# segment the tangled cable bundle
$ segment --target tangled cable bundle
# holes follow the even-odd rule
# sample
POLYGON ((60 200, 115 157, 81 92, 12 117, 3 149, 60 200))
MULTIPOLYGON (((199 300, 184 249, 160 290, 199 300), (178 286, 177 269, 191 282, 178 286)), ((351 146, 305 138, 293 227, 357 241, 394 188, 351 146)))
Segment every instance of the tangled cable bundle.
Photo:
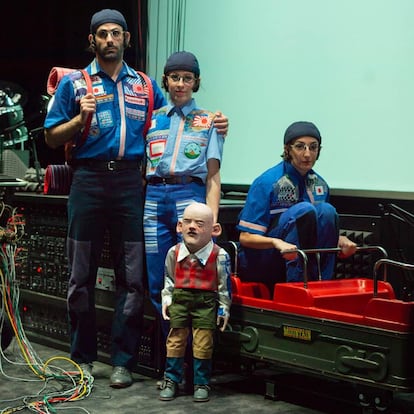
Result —
MULTIPOLYGON (((9 414, 28 409, 33 412, 45 414, 56 413, 55 404, 60 403, 78 401, 90 395, 93 387, 94 377, 85 374, 77 363, 68 358, 60 356, 53 357, 43 362, 26 336, 19 311, 19 301, 20 295, 18 283, 16 279, 16 260, 21 250, 19 243, 24 233, 25 220, 23 216, 16 213, 14 209, 2 203, 0 207, 0 218, 6 219, 6 227, 0 227, 0 284, 2 304, 2 315, 8 318, 24 363, 42 383, 42 390, 46 392, 46 385, 53 380, 64 383, 63 389, 56 393, 56 388, 42 397, 38 394, 31 396, 25 396, 16 406, 3 409, 0 414, 9 414)), ((5 321, 1 317, 0 324, 0 333, 5 321)), ((0 349, 2 359, 7 359, 2 349, 0 349)), ((4 374, 0 359, 1 374, 4 374)))

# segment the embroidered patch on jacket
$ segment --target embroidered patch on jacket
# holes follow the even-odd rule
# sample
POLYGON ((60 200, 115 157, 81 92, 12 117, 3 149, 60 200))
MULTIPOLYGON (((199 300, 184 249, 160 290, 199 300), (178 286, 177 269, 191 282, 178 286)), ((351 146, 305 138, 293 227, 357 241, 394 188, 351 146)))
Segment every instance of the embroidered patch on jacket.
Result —
POLYGON ((91 124, 92 125, 90 129, 89 130, 89 136, 91 136, 95 137, 99 135, 100 134, 100 130, 98 126, 96 124, 96 118, 94 122, 93 120, 91 124), (95 126, 94 124, 95 121, 95 126))
POLYGON ((315 191, 317 195, 322 195, 324 194, 324 190, 323 186, 319 185, 318 185, 316 186, 315 187, 315 191))
POLYGON ((147 85, 142 85, 142 83, 136 78, 132 79, 128 79, 130 80, 124 85, 124 94, 127 95, 134 95, 132 94, 139 95, 147 95, 148 97, 149 91, 147 85))
POLYGON ((146 113, 145 111, 140 110, 132 108, 128 108, 128 106, 125 110, 126 116, 131 119, 137 120, 141 120, 141 121, 145 119, 146 113))
POLYGON ((105 93, 104 89, 103 84, 96 84, 98 85, 93 85, 93 94, 96 95, 104 95, 105 93))
POLYGON ((144 91, 144 89, 142 85, 138 84, 134 84, 133 83, 132 88, 135 93, 143 93, 144 91))
POLYGON ((193 120, 191 126, 193 128, 206 128, 206 129, 210 128, 212 121, 212 117, 208 115, 196 115, 193 120))
POLYGON ((95 97, 98 105, 99 104, 111 102, 114 100, 114 95, 112 94, 107 94, 103 95, 95 95, 95 97))
POLYGON ((112 116, 111 111, 107 110, 108 111, 102 111, 98 113, 99 124, 101 128, 108 128, 113 126, 113 120, 112 116))
POLYGON ((274 192, 276 196, 278 205, 281 207, 288 207, 294 204, 298 201, 298 190, 292 182, 287 176, 282 176, 277 182, 273 184, 274 192))
POLYGON ((145 106, 146 102, 147 101, 143 98, 137 97, 138 96, 125 95, 125 101, 128 103, 138 105, 145 106))
POLYGON ((187 158, 191 159, 195 159, 199 157, 201 153, 201 149, 199 145, 196 143, 192 142, 188 144, 187 144, 184 149, 184 154, 187 158))
POLYGON ((166 139, 159 139, 161 140, 156 140, 149 143, 149 155, 151 158, 158 157, 162 156, 165 150, 166 143, 166 139))

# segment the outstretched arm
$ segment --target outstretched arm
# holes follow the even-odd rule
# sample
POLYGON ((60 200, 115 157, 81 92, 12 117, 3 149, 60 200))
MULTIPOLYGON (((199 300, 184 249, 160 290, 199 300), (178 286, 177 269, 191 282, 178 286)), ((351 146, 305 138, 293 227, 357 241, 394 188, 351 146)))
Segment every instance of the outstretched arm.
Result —
POLYGON ((240 242, 243 246, 256 249, 269 249, 274 248, 280 251, 285 260, 295 260, 298 254, 295 252, 284 253, 285 251, 292 250, 296 250, 297 246, 293 244, 286 242, 282 239, 270 237, 258 234, 255 234, 247 232, 240 232, 240 242))

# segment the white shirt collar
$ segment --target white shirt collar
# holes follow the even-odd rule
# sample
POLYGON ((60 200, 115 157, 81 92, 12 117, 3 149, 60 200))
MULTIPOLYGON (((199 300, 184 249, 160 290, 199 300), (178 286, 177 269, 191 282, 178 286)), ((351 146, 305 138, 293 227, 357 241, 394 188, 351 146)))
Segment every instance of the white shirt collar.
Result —
MULTIPOLYGON (((211 239, 206 245, 194 253, 194 254, 203 266, 205 265, 213 249, 213 242, 211 239)), ((191 254, 188 249, 184 242, 181 242, 179 248, 179 253, 178 251, 177 261, 180 262, 191 254)))

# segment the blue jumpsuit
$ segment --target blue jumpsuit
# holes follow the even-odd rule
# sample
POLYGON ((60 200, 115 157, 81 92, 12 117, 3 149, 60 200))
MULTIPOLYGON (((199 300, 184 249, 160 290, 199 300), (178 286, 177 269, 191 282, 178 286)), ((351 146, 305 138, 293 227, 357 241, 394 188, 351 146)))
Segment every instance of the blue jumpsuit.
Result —
MULTIPOLYGON (((339 235, 338 215, 334 207, 328 203, 329 197, 329 187, 323 178, 311 169, 303 178, 290 162, 283 161, 259 176, 252 184, 249 190, 245 205, 240 214, 239 221, 237 228, 241 231, 278 238, 295 245, 301 249, 312 248, 337 247, 339 235)), ((287 262, 276 249, 267 249, 263 250, 248 248, 242 246, 239 255, 239 269, 241 280, 260 281, 267 283, 272 290, 274 283, 286 281, 298 281, 303 280, 303 270, 300 258, 287 262)), ((321 279, 332 279, 335 263, 335 254, 321 254, 321 279)), ((309 255, 308 279, 318 279, 318 270, 315 256, 309 255)))
MULTIPOLYGON (((95 287, 105 231, 109 234, 111 254, 115 276, 115 305, 112 329, 112 365, 131 369, 135 366, 142 326, 144 291, 143 265, 144 251, 142 218, 144 198, 140 165, 143 158, 145 141, 142 135, 146 118, 148 102, 145 92, 146 86, 136 71, 124 64, 116 82, 103 72, 95 59, 86 69, 91 76, 93 92, 98 102, 86 142, 73 150, 74 174, 68 202, 68 227, 67 242, 68 264, 70 275, 67 300, 71 340, 71 358, 78 363, 90 363, 97 359, 97 329, 95 309, 95 287), (126 160, 130 168, 120 170, 102 169, 102 165, 111 160, 126 160)), ((44 125, 48 128, 67 122, 79 113, 79 101, 86 92, 85 83, 80 72, 76 71, 61 80, 44 125)), ((165 106, 165 98, 156 83, 152 81, 154 93, 154 108, 165 106)))

